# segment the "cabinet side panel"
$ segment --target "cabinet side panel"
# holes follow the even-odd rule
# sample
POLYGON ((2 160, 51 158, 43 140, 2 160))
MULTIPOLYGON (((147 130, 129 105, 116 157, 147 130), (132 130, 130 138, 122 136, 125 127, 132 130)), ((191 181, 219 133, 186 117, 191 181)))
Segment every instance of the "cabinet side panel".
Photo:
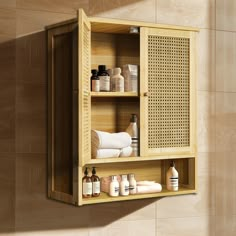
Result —
POLYGON ((72 194, 72 73, 72 34, 70 33, 59 35, 54 37, 54 72, 55 76, 54 85, 54 112, 55 116, 54 123, 54 139, 55 155, 56 157, 54 161, 54 187, 56 191, 72 194))
POLYGON ((72 24, 66 26, 55 28, 48 31, 48 111, 48 191, 49 197, 71 203, 76 201, 72 199, 75 194, 75 187, 73 190, 74 175, 77 171, 76 164, 73 160, 78 160, 78 149, 77 142, 72 142, 78 138, 73 131, 76 126, 77 128, 77 119, 74 114, 77 114, 77 102, 78 93, 76 90, 76 84, 74 80, 77 74, 74 67, 75 55, 73 52, 75 42, 73 30, 76 26, 72 24))

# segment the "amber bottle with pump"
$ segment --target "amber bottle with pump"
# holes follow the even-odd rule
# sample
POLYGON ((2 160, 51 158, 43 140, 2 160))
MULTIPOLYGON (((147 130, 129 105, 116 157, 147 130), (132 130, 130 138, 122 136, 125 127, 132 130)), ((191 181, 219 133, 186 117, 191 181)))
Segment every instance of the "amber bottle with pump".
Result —
POLYGON ((92 195, 92 182, 91 177, 88 176, 88 169, 87 166, 84 172, 84 176, 82 180, 83 186, 83 198, 90 198, 92 195))
POLYGON ((94 197, 98 197, 100 194, 100 180, 98 176, 96 174, 96 168, 94 167, 93 166, 91 179, 92 181, 92 196, 94 197))

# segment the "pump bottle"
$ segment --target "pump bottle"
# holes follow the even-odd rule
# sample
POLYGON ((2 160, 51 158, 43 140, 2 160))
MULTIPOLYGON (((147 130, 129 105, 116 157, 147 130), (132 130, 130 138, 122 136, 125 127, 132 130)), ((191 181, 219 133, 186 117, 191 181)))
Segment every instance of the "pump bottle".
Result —
POLYGON ((98 197, 100 194, 100 180, 98 176, 96 174, 96 170, 94 166, 92 169, 92 174, 91 178, 92 184, 92 196, 94 197, 98 197))
POLYGON ((92 182, 91 177, 88 176, 88 169, 87 166, 84 172, 84 176, 82 180, 83 185, 82 188, 83 188, 82 193, 84 198, 90 198, 92 195, 92 182))
POLYGON ((171 161, 170 166, 166 174, 166 180, 167 190, 174 191, 178 191, 178 173, 176 169, 175 170, 175 165, 174 161, 171 161))

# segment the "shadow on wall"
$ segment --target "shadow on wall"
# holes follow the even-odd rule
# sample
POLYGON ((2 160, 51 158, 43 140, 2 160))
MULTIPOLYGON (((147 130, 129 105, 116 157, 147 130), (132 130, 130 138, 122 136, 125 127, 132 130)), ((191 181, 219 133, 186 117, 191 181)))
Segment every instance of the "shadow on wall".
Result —
MULTIPOLYGON (((15 207, 15 226, 16 232, 31 231, 57 230, 64 229, 78 229, 105 226, 126 216, 155 202, 155 199, 121 202, 79 207, 72 206, 48 199, 46 195, 47 191, 47 151, 46 147, 47 143, 47 86, 46 51, 46 33, 43 31, 16 39, 16 136, 16 184, 15 207)), ((150 214, 147 210, 141 214, 150 214)), ((155 208, 154 204, 149 207, 155 208)))

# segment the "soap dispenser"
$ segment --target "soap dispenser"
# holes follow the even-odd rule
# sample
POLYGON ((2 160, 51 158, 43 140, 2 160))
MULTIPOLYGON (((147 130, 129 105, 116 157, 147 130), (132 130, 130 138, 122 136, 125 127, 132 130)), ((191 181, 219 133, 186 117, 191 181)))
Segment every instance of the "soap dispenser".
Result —
POLYGON ((100 194, 100 179, 96 174, 96 168, 94 167, 92 167, 92 174, 91 178, 92 182, 92 196, 94 197, 98 197, 100 194))
POLYGON ((91 177, 88 176, 88 169, 87 166, 84 172, 84 176, 82 180, 83 185, 82 186, 83 190, 82 188, 82 191, 83 198, 90 198, 92 195, 92 182, 91 177))
POLYGON ((130 123, 127 129, 126 128, 126 132, 130 135, 132 139, 132 143, 131 146, 133 150, 131 156, 138 156, 139 154, 139 146, 138 133, 137 116, 136 114, 131 114, 130 123))
POLYGON ((174 161, 171 161, 170 166, 166 174, 166 180, 167 190, 176 191, 178 191, 178 184, 179 180, 178 177, 178 173, 176 169, 175 170, 175 165, 174 161))

